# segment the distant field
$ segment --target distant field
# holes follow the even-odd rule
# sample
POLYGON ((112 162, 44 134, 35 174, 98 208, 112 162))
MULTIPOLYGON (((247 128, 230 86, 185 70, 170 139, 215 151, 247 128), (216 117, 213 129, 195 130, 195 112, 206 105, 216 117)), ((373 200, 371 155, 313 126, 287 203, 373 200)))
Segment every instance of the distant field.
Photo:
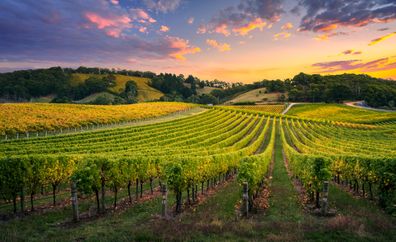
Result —
MULTIPOLYGON (((120 75, 116 75, 116 86, 111 88, 110 90, 117 93, 121 93, 124 89, 125 87, 125 83, 130 80, 132 80, 136 82, 138 87, 138 100, 141 101, 147 101, 158 100, 161 96, 165 95, 163 93, 156 89, 149 86, 148 84, 149 80, 148 78, 134 77, 130 76, 120 75)), ((82 82, 91 76, 103 76, 105 75, 89 74, 73 74, 72 79, 72 84, 77 85, 77 84, 82 82)))
POLYGON ((264 112, 281 113, 285 109, 285 105, 246 105, 247 106, 243 105, 239 106, 227 106, 229 107, 237 109, 251 110, 264 112))
POLYGON ((239 95, 234 98, 226 103, 227 104, 231 104, 239 102, 254 102, 258 103, 269 102, 277 102, 282 94, 280 93, 266 93, 266 88, 258 88, 260 89, 255 89, 239 95))
POLYGON ((290 115, 305 118, 310 118, 325 119, 335 121, 349 122, 360 123, 365 123, 369 124, 374 123, 392 121, 396 121, 396 113, 388 113, 362 109, 343 105, 339 104, 301 104, 293 106, 288 112, 287 115, 290 115))
POLYGON ((6 104, 0 104, 0 135, 11 134, 16 132, 37 131, 74 127, 78 127, 89 124, 100 124, 123 121, 138 120, 138 119, 155 117, 191 108, 194 105, 183 103, 153 103, 145 103, 128 105, 110 106, 88 105, 64 104, 40 104, 36 103, 6 104))

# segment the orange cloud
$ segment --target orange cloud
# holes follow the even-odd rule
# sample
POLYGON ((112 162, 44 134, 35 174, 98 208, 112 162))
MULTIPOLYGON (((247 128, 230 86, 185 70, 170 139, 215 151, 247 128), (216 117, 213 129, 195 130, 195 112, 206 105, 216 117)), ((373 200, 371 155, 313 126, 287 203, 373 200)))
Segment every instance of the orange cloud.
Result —
POLYGON ((174 50, 168 55, 171 57, 178 60, 186 60, 185 55, 190 54, 195 54, 201 52, 201 51, 200 47, 190 46, 189 41, 178 37, 175 37, 167 36, 166 40, 168 41, 171 49, 174 50))
POLYGON ((167 26, 163 25, 160 27, 160 31, 163 32, 167 32, 171 29, 167 26))
POLYGON ((206 42, 208 45, 216 49, 221 52, 231 51, 229 50, 231 50, 231 46, 229 44, 225 43, 220 43, 215 40, 211 39, 207 39, 206 42))
POLYGON ((256 18, 256 19, 243 26, 234 28, 233 31, 235 33, 238 35, 244 36, 248 34, 249 32, 254 30, 258 28, 261 32, 266 25, 268 24, 260 18, 256 18))
POLYGON ((329 35, 325 34, 321 35, 319 35, 314 38, 315 40, 320 41, 327 41, 329 39, 329 35))
POLYGON ((139 32, 143 33, 147 33, 147 28, 145 27, 139 27, 138 31, 139 29, 139 32))
POLYGON ((194 17, 190 17, 187 21, 188 24, 193 24, 194 22, 194 17))
POLYGON ((293 28, 294 27, 292 23, 289 22, 285 24, 280 28, 283 30, 288 30, 293 28))
POLYGON ((331 24, 327 25, 319 26, 316 28, 316 31, 321 32, 328 32, 333 30, 337 28, 339 26, 336 24, 331 24))
POLYGON ((372 46, 392 37, 395 35, 396 35, 396 32, 392 32, 394 33, 391 33, 387 35, 377 38, 373 40, 369 43, 369 46, 372 46))
POLYGON ((291 34, 287 32, 281 32, 274 35, 274 40, 286 39, 290 38, 291 34))

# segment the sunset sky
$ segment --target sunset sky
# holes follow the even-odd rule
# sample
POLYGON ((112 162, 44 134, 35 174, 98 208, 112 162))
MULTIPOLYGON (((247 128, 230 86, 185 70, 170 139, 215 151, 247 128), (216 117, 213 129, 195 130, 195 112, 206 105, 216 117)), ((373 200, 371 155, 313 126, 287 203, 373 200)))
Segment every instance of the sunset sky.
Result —
POLYGON ((292 77, 300 72, 325 74, 352 73, 364 73, 377 77, 396 79, 396 0, 189 0, 0 0, 0 72, 21 69, 47 67, 60 65, 64 67, 93 66, 147 71, 192 74, 202 79, 230 81, 252 82, 264 79, 283 79, 292 77))

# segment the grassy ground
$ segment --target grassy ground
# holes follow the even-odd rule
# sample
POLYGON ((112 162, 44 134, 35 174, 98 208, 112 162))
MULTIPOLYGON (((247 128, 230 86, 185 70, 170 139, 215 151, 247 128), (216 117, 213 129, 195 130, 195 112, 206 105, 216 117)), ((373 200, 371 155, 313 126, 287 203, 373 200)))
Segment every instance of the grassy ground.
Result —
POLYGON ((377 111, 361 109, 347 106, 340 104, 299 104, 292 107, 286 114, 289 115, 305 118, 327 119, 327 120, 348 122, 361 123, 371 123, 391 121, 396 121, 396 113, 389 113, 377 111))
MULTIPOLYGON (((329 200, 332 208, 337 208, 337 216, 329 218, 322 218, 311 215, 304 210, 298 198, 298 194, 290 180, 283 162, 281 144, 278 132, 276 142, 275 161, 270 189, 271 193, 269 202, 271 206, 264 212, 258 213, 247 219, 236 219, 235 206, 241 198, 241 188, 235 180, 230 181, 222 186, 200 204, 169 220, 164 220, 157 218, 161 211, 161 198, 157 197, 129 208, 122 212, 110 212, 105 216, 73 225, 69 223, 71 215, 70 207, 56 209, 41 215, 37 214, 7 221, 0 221, 0 241, 20 241, 24 240, 37 241, 150 241, 158 240, 163 241, 301 241, 396 241, 396 221, 384 213, 374 204, 366 200, 355 198, 348 193, 334 186, 330 186, 329 200)), ((169 204, 174 204, 174 194, 169 192, 169 204)))

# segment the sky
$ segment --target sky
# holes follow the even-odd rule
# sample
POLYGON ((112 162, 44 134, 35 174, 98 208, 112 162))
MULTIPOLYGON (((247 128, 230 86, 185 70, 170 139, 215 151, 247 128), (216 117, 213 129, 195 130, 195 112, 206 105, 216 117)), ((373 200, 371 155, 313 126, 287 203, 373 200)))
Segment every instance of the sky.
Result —
POLYGON ((290 78, 301 72, 312 74, 364 73, 376 77, 396 80, 396 0, 193 0, 0 0, 0 72, 22 69, 44 68, 53 66, 76 67, 80 66, 117 68, 162 73, 167 72, 186 75, 191 74, 201 79, 248 83, 265 79, 283 79, 290 78))

